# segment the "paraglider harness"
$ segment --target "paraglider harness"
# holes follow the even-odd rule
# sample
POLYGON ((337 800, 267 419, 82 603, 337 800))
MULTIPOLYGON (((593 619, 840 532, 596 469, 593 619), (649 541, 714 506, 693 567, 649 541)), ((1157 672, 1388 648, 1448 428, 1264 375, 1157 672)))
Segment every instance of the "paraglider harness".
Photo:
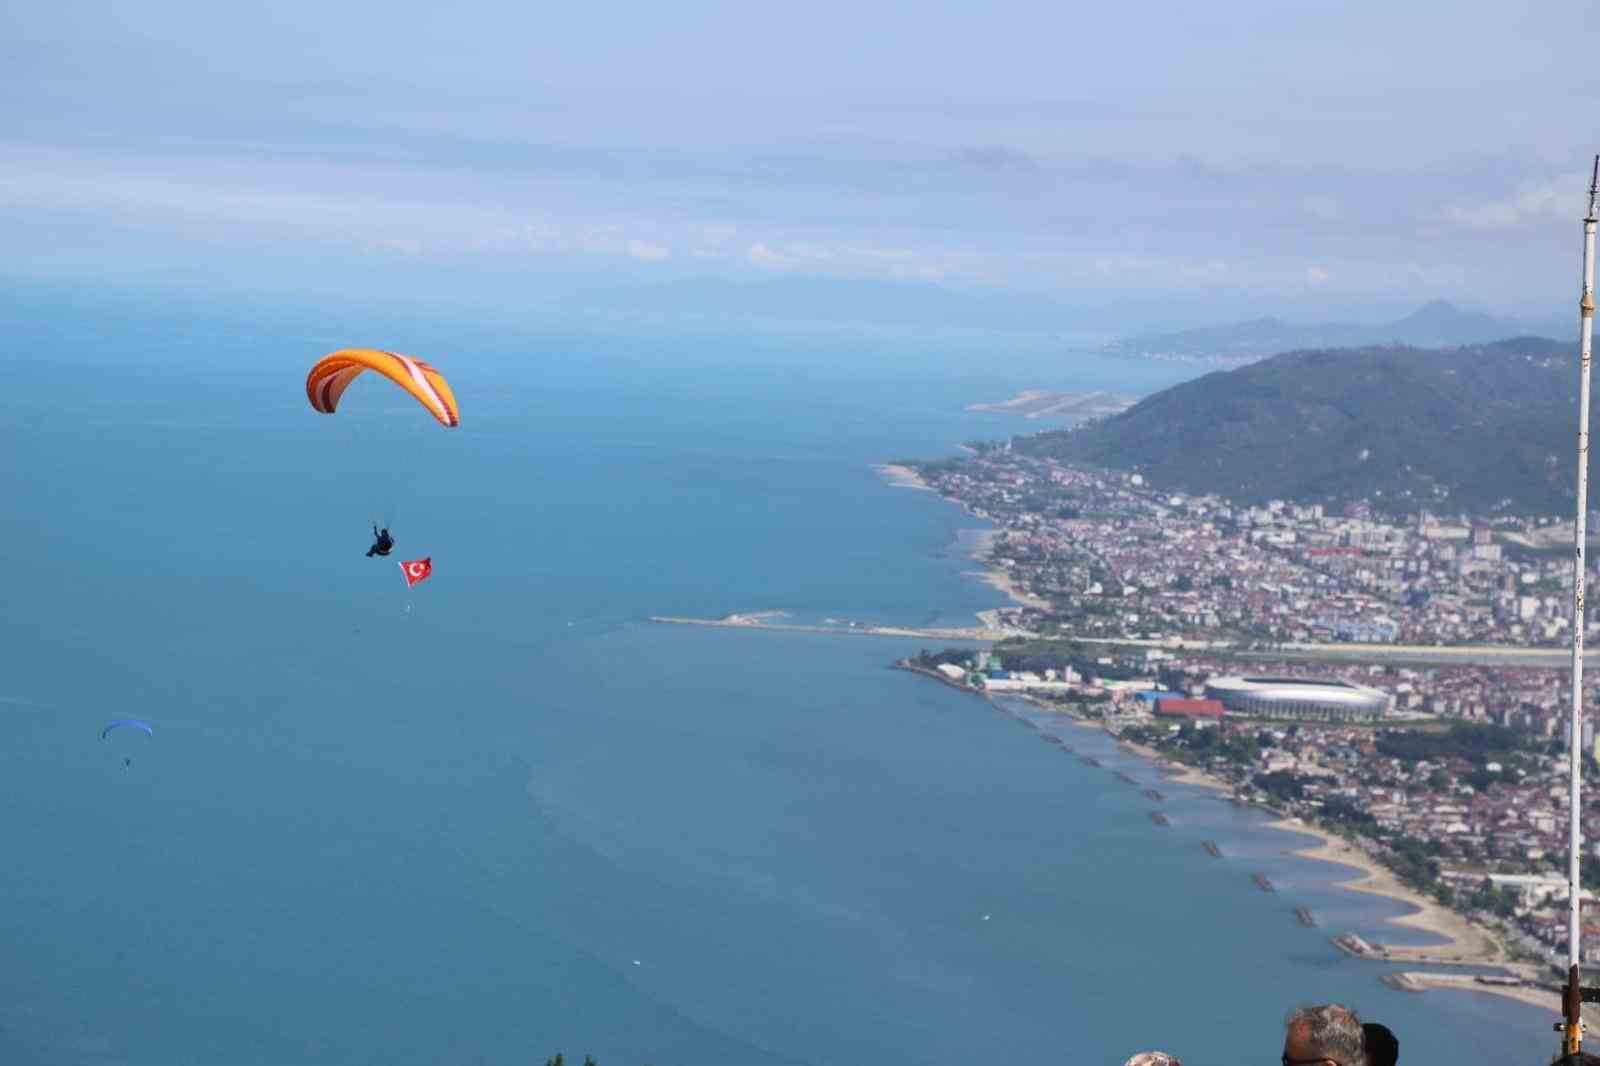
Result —
POLYGON ((394 541, 386 527, 380 531, 375 524, 373 530, 376 541, 367 553, 367 557, 377 556, 389 556, 394 546, 394 541))

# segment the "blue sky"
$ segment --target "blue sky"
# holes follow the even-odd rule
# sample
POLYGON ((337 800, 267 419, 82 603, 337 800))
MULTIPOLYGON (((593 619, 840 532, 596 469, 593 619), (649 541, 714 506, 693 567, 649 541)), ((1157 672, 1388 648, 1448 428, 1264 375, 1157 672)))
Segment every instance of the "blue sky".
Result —
POLYGON ((470 275, 491 290, 530 277, 613 279, 622 284, 830 280, 915 283, 1094 308, 1171 300, 1193 319, 1248 313, 1379 314, 1435 296, 1516 315, 1557 315, 1573 301, 1587 157, 1600 146, 1592 54, 1600 13, 1594 3, 1483 4, 863 2, 483 3, 216 4, 63 0, 1 9, 0 230, 16 273, 314 286, 357 275, 365 285, 421 288, 470 275))

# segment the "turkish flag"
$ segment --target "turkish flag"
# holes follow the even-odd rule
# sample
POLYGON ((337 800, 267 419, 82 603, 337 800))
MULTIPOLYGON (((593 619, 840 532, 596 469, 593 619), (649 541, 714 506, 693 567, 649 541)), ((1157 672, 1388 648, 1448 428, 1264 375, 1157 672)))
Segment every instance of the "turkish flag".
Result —
POLYGON ((422 559, 398 562, 401 568, 408 586, 411 587, 430 577, 432 569, 431 557, 426 557, 422 559))

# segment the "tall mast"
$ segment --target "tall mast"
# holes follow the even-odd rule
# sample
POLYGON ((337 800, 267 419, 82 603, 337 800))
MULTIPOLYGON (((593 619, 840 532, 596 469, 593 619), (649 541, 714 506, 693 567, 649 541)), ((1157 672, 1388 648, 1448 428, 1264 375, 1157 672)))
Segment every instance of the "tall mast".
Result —
POLYGON ((1574 539, 1574 574, 1572 624, 1572 661, 1569 766, 1569 970, 1565 1006, 1563 1053, 1578 1053, 1582 1042, 1580 963, 1582 940, 1581 903, 1581 798, 1583 695, 1583 658, 1585 619, 1586 531, 1589 435, 1595 238, 1597 222, 1596 203, 1600 190, 1600 156, 1596 157, 1590 188, 1588 209, 1584 222, 1584 243, 1580 308, 1580 369, 1576 515, 1574 539))

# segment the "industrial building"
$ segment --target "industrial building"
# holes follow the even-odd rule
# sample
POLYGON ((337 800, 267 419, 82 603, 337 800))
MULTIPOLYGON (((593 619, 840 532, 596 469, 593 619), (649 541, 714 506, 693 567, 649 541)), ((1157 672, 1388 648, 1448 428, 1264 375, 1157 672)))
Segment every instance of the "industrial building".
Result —
POLYGON ((1388 693, 1339 680, 1271 677, 1226 677, 1211 679, 1205 686, 1205 696, 1223 704, 1229 714, 1265 718, 1333 722, 1368 721, 1382 717, 1390 708, 1392 698, 1388 693))
POLYGON ((1156 699, 1154 706, 1154 715, 1159 718, 1167 718, 1193 721, 1199 724, 1214 724, 1220 722, 1225 714, 1225 706, 1215 699, 1192 699, 1169 696, 1156 699))

